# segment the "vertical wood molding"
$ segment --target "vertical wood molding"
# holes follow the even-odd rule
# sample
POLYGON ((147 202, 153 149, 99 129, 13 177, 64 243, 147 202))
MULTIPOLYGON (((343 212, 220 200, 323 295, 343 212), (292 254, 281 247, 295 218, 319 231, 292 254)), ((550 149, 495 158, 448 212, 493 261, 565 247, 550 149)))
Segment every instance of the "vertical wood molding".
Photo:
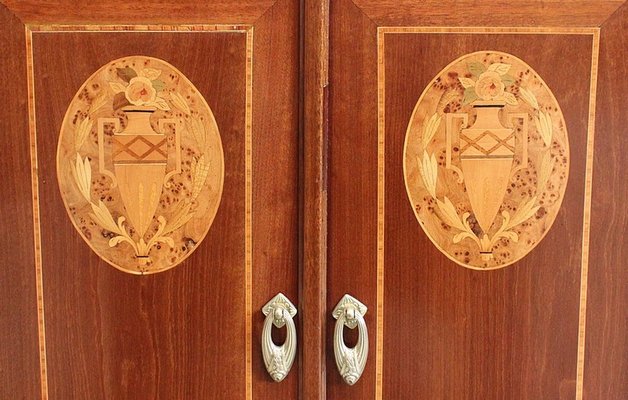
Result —
POLYGON ((302 0, 302 96, 302 133, 301 158, 303 167, 302 182, 302 262, 300 274, 300 307, 302 311, 302 335, 300 381, 302 399, 326 399, 326 344, 324 327, 326 323, 327 246, 327 110, 329 19, 329 0, 302 0))

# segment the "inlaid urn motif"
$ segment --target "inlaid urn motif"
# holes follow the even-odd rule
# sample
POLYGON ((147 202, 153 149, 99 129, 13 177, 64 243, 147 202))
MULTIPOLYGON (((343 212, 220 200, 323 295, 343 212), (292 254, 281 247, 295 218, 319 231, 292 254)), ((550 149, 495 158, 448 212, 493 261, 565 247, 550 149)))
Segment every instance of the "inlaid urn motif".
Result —
POLYGON ((57 154, 57 170, 60 189, 70 218, 84 240, 104 260, 122 271, 142 274, 162 271, 177 265, 191 254, 204 238, 217 212, 222 192, 224 169, 222 145, 214 115, 203 97, 190 81, 173 66, 159 59, 143 56, 132 56, 113 61, 102 67, 86 81, 68 107, 61 129, 57 154))
POLYGON ((566 188, 569 166, 569 148, 565 121, 557 101, 546 83, 528 64, 512 55, 500 52, 484 51, 462 56, 443 69, 429 84, 417 102, 407 129, 404 153, 404 172, 407 191, 416 216, 428 236, 441 251, 458 264, 475 269, 495 269, 514 263, 532 250, 546 234, 556 217, 566 188))

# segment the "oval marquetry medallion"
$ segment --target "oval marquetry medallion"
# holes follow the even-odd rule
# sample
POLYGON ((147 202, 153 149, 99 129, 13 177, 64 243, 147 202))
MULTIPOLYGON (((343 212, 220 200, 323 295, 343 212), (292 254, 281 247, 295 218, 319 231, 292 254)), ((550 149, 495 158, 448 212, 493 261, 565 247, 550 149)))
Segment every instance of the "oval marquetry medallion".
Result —
POLYGON ((482 51, 462 56, 447 66, 429 83, 416 104, 407 129, 404 153, 404 176, 408 195, 418 221, 432 242, 453 261, 465 267, 484 270, 504 267, 524 257, 543 239, 554 221, 559 210, 568 180, 569 162, 569 149, 566 125, 558 102, 542 78, 526 63, 512 55, 500 52, 482 51))
POLYGON ((57 152, 57 172, 60 189, 67 211, 76 229, 91 248, 103 259, 120 270, 137 274, 158 272, 174 267, 190 255, 205 237, 215 217, 221 198, 224 175, 224 161, 221 141, 216 121, 205 99, 182 73, 165 61, 145 56, 131 56, 113 61, 97 70, 80 88, 68 108, 61 128, 57 152))

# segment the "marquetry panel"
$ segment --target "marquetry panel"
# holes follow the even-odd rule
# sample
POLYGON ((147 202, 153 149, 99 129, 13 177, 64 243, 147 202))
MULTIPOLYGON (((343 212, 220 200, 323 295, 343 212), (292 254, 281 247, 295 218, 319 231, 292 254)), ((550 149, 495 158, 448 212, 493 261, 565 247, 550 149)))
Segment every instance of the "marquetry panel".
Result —
POLYGON ((459 57, 442 70, 428 84, 415 106, 406 131, 403 169, 406 188, 415 214, 426 234, 436 246, 455 262, 470 268, 492 269, 510 265, 523 257, 535 247, 548 232, 559 210, 568 179, 569 167, 569 146, 565 122, 560 107, 550 89, 534 69, 513 55, 494 51, 479 51, 459 57))
POLYGON ((165 61, 145 56, 130 56, 113 61, 100 68, 80 87, 69 106, 62 124, 57 153, 57 175, 65 206, 77 230, 92 249, 110 264, 124 271, 141 274, 159 272, 173 267, 192 254, 205 237, 217 212, 223 188, 224 162, 222 145, 216 120, 206 101, 184 74, 165 61))
MULTIPOLYGON (((479 6, 462 13, 437 13, 439 5, 361 1, 331 2, 330 57, 330 170, 328 308, 346 292, 360 299, 370 310, 366 318, 372 340, 366 369, 359 382, 349 388, 340 382, 334 365, 328 363, 328 398, 582 398, 584 334, 583 314, 586 309, 586 278, 588 271, 588 215, 594 115, 598 30, 586 28, 494 28, 501 24, 539 25, 516 7, 495 11, 513 16, 503 20, 479 6), (534 197, 534 189, 550 170, 544 197, 560 198, 551 208, 555 219, 544 222, 536 239, 517 232, 520 245, 530 248, 510 261, 507 269, 484 271, 464 270, 437 248, 416 221, 414 204, 409 203, 405 181, 412 179, 423 188, 419 200, 430 196, 418 162, 425 157, 420 142, 432 115, 427 104, 438 107, 440 98, 429 103, 430 91, 454 89, 456 98, 443 113, 454 113, 465 107, 465 91, 473 91, 482 73, 505 65, 510 64, 514 80, 499 78, 505 91, 514 95, 511 113, 527 113, 527 118, 506 127, 522 134, 527 123, 528 137, 514 138, 514 159, 523 160, 526 141, 529 174, 508 182, 508 189, 534 197), (474 26, 490 20, 486 28, 424 27, 444 20, 453 25, 474 26), (475 60, 484 64, 476 77, 468 68, 475 60), (549 148, 552 168, 541 166, 549 148), (539 363, 549 366, 540 372, 539 363)), ((456 189, 455 173, 447 168, 447 115, 443 115, 438 129, 427 143, 439 176, 434 193, 446 205, 440 194, 456 189), (453 182, 439 180, 453 174, 453 182)), ((526 211, 533 219, 550 217, 534 205, 526 211)), ((567 25, 578 24, 575 10, 568 18, 567 25)), ((465 249, 457 262, 465 264, 465 249)), ((457 214, 465 211, 452 202, 457 214)), ((434 214, 441 212, 434 200, 434 214)), ((501 93, 499 81, 494 86, 501 93)))
MULTIPOLYGON (((72 27, 39 31, 34 27, 31 35, 34 112, 33 137, 36 141, 41 220, 43 303, 48 391, 51 398, 129 398, 141 392, 143 398, 224 398, 225 392, 234 398, 245 398, 250 389, 250 356, 250 328, 251 226, 251 82, 252 31, 247 27, 209 27, 195 32, 170 30, 165 31, 97 32, 76 32, 72 27), (63 211, 64 206, 56 180, 62 180, 67 174, 57 176, 55 149, 66 111, 77 90, 98 68, 130 54, 143 54, 142 63, 149 61, 151 69, 166 68, 156 59, 165 60, 194 84, 194 90, 207 101, 221 135, 224 157, 224 186, 220 207, 205 239, 177 269, 156 275, 132 276, 109 267, 85 245, 63 211), (189 57, 206 53, 212 57, 189 57)), ((198 147, 186 149, 193 142, 191 136, 180 141, 181 150, 191 155, 180 168, 188 172, 194 158, 199 163, 198 147)), ((183 102, 179 100, 165 104, 177 110, 173 118, 187 121, 183 102)), ((89 197, 97 204, 113 204, 94 188, 89 197)), ((203 101, 190 94, 188 85, 185 99, 194 117, 194 103, 203 101)), ((82 161, 92 155, 94 176, 98 172, 97 153, 81 154, 82 161)), ((89 148, 97 149, 94 131, 88 134, 89 148)), ((163 70, 165 82, 177 72, 163 70)), ((77 113, 78 126, 87 117, 85 113, 77 113)), ((154 71, 137 68, 137 73, 156 75, 154 71)), ((204 117, 208 119, 208 108, 199 108, 204 117)), ((88 151, 88 146, 83 144, 78 153, 88 151)), ((175 142, 168 152, 175 152, 175 142)), ((168 169, 177 168, 173 161, 168 169)), ((91 181, 96 186, 103 180, 91 181)))
MULTIPOLYGON (((438 394, 454 398, 556 398, 576 396, 578 377, 581 294, 580 277, 589 269, 583 239, 587 234, 587 181, 593 117, 590 113, 596 77, 597 44, 594 30, 573 31, 521 29, 488 30, 474 29, 387 28, 379 28, 379 106, 380 204, 378 221, 384 226, 380 238, 378 271, 383 275, 383 296, 379 298, 383 305, 383 398, 409 395, 414 398, 433 397, 438 394), (530 66, 514 74, 522 80, 515 100, 530 113, 525 118, 534 128, 526 139, 528 150, 526 167, 508 177, 508 188, 521 199, 535 198, 534 184, 542 180, 543 157, 549 148, 553 163, 547 185, 539 196, 556 215, 556 221, 541 242, 520 232, 527 245, 536 242, 536 247, 502 272, 455 271, 456 264, 439 252, 413 220, 413 207, 401 201, 405 192, 402 158, 409 118, 423 91, 442 68, 463 54, 476 54, 484 52, 482 57, 466 62, 463 68, 474 68, 477 60, 486 61, 486 70, 513 55, 530 66), (543 141, 544 127, 533 119, 538 117, 535 105, 554 122, 552 140, 543 141), (537 368, 538 359, 552 365, 540 374, 537 368), (542 77, 536 84, 526 78, 526 72, 542 77), (554 60, 559 59, 570 68, 556 69, 554 60), (563 203, 551 201, 564 191, 563 203), (421 377, 418 381, 411 382, 410 375, 421 377), (413 310, 413 314, 401 313, 400 309, 413 310), (495 60, 490 54, 500 54, 495 60)), ((446 217, 462 211, 450 201, 439 199, 434 206, 436 214, 446 217)), ((438 173, 447 174, 447 151, 435 155, 438 173)), ((489 178, 492 189, 497 189, 499 181, 496 175, 489 178)), ((523 200, 516 208, 532 213, 523 200)), ((469 250, 463 250, 461 262, 473 253, 469 250)), ((465 91, 471 87, 471 82, 465 81, 460 84, 465 91)), ((516 125, 520 135, 526 132, 522 123, 516 125)), ((444 189, 457 188, 455 180, 444 189)), ((482 208, 491 197, 483 195, 482 208)), ((522 157, 521 144, 514 158, 522 157)), ((538 208, 531 218, 542 217, 538 208)), ((465 195, 474 197, 468 186, 465 195)), ((525 227, 535 227, 528 221, 525 227)), ((450 77, 440 75, 446 82, 450 77)))

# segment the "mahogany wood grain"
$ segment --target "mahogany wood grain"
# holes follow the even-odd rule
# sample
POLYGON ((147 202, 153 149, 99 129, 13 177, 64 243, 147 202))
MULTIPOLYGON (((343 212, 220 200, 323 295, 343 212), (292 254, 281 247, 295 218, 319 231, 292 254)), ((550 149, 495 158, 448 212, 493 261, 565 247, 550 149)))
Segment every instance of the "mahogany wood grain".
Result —
POLYGON ((456 399, 575 399, 583 213, 592 35, 534 34, 449 34, 385 34, 386 86, 386 130, 384 350, 383 399, 449 398, 456 399), (525 60, 545 81, 554 94, 563 112, 568 131, 570 151, 570 173, 564 200, 556 220, 547 235, 531 253, 511 266, 496 271, 471 271, 453 263, 433 245, 417 223, 407 197, 403 177, 402 153, 408 121, 418 98, 434 76, 447 64, 461 55, 486 49, 507 52, 525 60))
POLYGON ((601 27, 601 37, 599 67, 591 223, 590 261, 586 331, 586 344, 584 378, 584 399, 624 399, 628 391, 628 322, 626 318, 626 311, 628 304, 628 275, 626 271, 628 223, 623 199, 628 198, 628 189, 625 172, 628 167, 627 153, 628 149, 628 115, 626 111, 626 96, 628 85, 625 78, 628 73, 626 62, 628 58, 626 35, 628 31, 628 6, 624 5, 601 27))
MULTIPOLYGON (((575 397, 584 184, 592 35, 481 35, 453 34, 393 34, 386 37, 386 200, 383 383, 383 398, 408 399, 420 398, 559 399, 575 397), (406 127, 416 101, 429 81, 446 65, 460 55, 483 49, 510 52, 525 60, 546 80, 562 107, 568 127, 571 151, 571 175, 562 209, 551 232, 531 254, 513 266, 494 272, 472 272, 454 264, 434 247, 415 221, 405 192, 401 160, 406 127), (558 59, 565 68, 556 68, 558 59)), ((328 308, 346 291, 356 296, 371 308, 367 317, 371 339, 375 337, 377 185, 377 82, 376 25, 351 1, 337 1, 331 6, 329 255, 328 308)), ((332 361, 328 361, 328 398, 372 398, 375 392, 374 377, 375 355, 373 341, 365 374, 354 388, 341 383, 332 361)))
MULTIPOLYGON (((295 362, 290 373, 281 383, 274 382, 266 371, 262 357, 260 344, 264 317, 260 309, 279 292, 284 293, 294 304, 298 304, 298 176, 298 148, 299 36, 299 13, 298 4, 291 0, 278 0, 254 25, 253 84, 253 285, 252 289, 253 297, 253 399, 270 399, 275 398, 296 399, 298 395, 300 366, 295 362)), ((299 323, 305 313, 299 307, 295 322, 299 323)), ((277 345, 283 342, 279 332, 275 332, 277 345)))
POLYGON ((375 382, 376 300, 377 197, 377 64, 376 25, 349 0, 333 0, 330 9, 329 124, 329 193, 327 296, 326 334, 327 340, 327 399, 373 399, 375 382), (369 307, 365 319, 369 334, 369 356, 363 375, 354 386, 348 386, 342 379, 335 364, 332 339, 335 322, 330 312, 346 292, 369 307))
POLYGON ((242 400, 245 396, 245 305, 244 206, 245 34, 241 33, 33 33, 34 63, 42 224, 42 248, 50 397, 56 399, 82 398, 87 399, 162 399, 185 398, 221 399, 228 397, 242 400), (171 62, 194 83, 214 112, 221 135, 225 157, 225 183, 221 204, 213 224, 202 245, 183 263, 170 271, 148 276, 133 276, 116 270, 99 259, 85 244, 75 231, 64 211, 56 181, 55 158, 58 133, 65 110, 74 93, 91 73, 109 61, 128 54, 145 54, 171 62))
POLYGON ((301 33, 302 37, 302 85, 301 89, 302 125, 300 158, 302 171, 301 175, 302 239, 302 261, 300 271, 300 301, 302 338, 300 380, 300 399, 326 399, 326 363, 327 357, 325 337, 328 314, 326 305, 327 277, 327 131, 327 106, 329 19, 329 0, 305 0, 303 4, 301 33))
POLYGON ((548 26, 555 27, 600 26, 626 0, 523 0, 519 1, 503 0, 486 1, 464 0, 425 0, 421 1, 411 0, 355 0, 356 5, 380 26, 475 26, 548 26))
POLYGON ((33 224, 27 100, 26 63, 24 25, 5 7, 0 4, 0 44, 3 54, 0 58, 0 73, 3 83, 0 87, 0 95, 4 99, 0 114, 0 134, 2 138, 2 155, 0 162, 2 174, 0 218, 3 222, 0 231, 4 243, 0 253, 0 399, 39 399, 40 393, 36 282, 35 277, 33 224))
POLYGON ((125 0, 113 0, 104 2, 94 1, 86 1, 79 3, 72 0, 49 0, 45 1, 31 0, 0 0, 26 24, 129 24, 137 24, 148 23, 152 24, 199 23, 235 24, 254 23, 277 0, 220 0, 212 1, 182 0, 174 1, 152 0, 131 1, 125 0))

